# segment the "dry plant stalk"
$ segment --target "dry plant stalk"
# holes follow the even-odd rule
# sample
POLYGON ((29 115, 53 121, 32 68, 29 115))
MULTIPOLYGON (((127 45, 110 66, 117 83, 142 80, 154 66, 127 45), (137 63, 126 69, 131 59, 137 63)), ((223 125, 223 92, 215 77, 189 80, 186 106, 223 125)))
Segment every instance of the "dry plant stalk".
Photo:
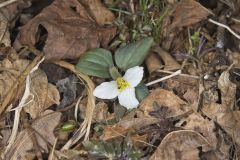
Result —
POLYGON ((58 61, 54 63, 69 70, 76 74, 79 79, 83 82, 86 87, 88 96, 87 106, 86 115, 84 120, 80 127, 75 133, 69 141, 63 146, 62 150, 64 150, 68 149, 73 145, 80 139, 85 135, 84 141, 85 140, 87 140, 89 138, 91 123, 93 116, 93 112, 95 108, 95 97, 93 96, 94 84, 90 78, 86 75, 77 70, 74 65, 71 64, 63 61, 58 61))

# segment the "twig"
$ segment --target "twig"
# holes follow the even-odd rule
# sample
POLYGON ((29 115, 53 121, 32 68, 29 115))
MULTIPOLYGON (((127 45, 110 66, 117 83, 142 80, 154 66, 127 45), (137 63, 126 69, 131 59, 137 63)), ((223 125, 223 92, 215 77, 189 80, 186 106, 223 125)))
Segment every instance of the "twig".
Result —
POLYGON ((218 22, 212 19, 208 19, 208 21, 212 23, 222 27, 226 29, 233 35, 237 38, 240 39, 240 35, 239 35, 235 32, 228 26, 224 24, 218 22))
POLYGON ((10 0, 3 2, 0 4, 0 8, 2 8, 13 3, 17 2, 19 0, 10 0))
POLYGON ((235 18, 231 18, 232 20, 238 23, 240 23, 240 20, 235 18))
MULTIPOLYGON (((199 79, 201 77, 187 74, 180 73, 182 74, 177 75, 180 76, 187 77, 195 79, 199 79)), ((157 72, 162 73, 172 74, 175 72, 163 70, 158 69, 160 70, 157 70, 157 72)))
POLYGON ((160 82, 168 79, 181 74, 181 70, 177 70, 177 71, 168 76, 163 77, 159 79, 153 81, 146 84, 146 86, 149 86, 160 82))

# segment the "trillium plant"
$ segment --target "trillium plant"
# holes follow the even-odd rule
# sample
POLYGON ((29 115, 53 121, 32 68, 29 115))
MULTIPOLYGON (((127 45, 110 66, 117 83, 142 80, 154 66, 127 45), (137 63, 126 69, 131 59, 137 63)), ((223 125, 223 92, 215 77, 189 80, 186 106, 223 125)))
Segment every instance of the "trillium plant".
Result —
POLYGON ((136 66, 127 70, 124 76, 119 76, 115 81, 105 82, 96 87, 93 93, 94 95, 95 96, 102 99, 115 99, 117 96, 120 104, 121 105, 129 109, 131 108, 135 108, 138 106, 139 102, 137 98, 136 99, 135 89, 141 81, 143 77, 143 67, 136 66))
POLYGON ((145 98, 148 94, 147 87, 141 82, 143 78, 144 68, 139 66, 143 63, 153 42, 153 40, 150 36, 137 42, 131 43, 121 48, 117 49, 114 55, 114 58, 116 66, 114 64, 113 58, 111 52, 105 49, 101 48, 92 49, 86 52, 80 59, 76 67, 80 71, 88 75, 94 76, 107 79, 114 79, 103 83, 96 87, 93 93, 95 97, 102 99, 114 99, 118 97, 119 104, 127 108, 127 109, 136 108, 141 100, 145 98), (122 73, 125 72, 125 73, 122 77, 122 73))

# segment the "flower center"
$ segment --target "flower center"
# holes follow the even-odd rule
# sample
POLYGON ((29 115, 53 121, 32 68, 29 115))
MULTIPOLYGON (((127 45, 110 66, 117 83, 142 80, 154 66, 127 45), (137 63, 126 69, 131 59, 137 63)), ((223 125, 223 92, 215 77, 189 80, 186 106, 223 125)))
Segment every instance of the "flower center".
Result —
POLYGON ((119 78, 118 77, 116 81, 118 88, 118 89, 120 92, 124 90, 128 87, 130 87, 130 85, 127 81, 120 77, 119 78))

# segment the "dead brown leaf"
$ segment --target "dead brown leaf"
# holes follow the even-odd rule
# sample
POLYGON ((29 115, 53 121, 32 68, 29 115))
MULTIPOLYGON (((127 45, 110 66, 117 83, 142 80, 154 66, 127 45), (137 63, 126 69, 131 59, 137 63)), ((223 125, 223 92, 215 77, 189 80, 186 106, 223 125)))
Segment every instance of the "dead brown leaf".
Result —
POLYGON ((130 131, 130 129, 115 125, 112 126, 107 126, 104 128, 103 135, 101 137, 102 140, 105 141, 116 138, 124 136, 126 136, 124 135, 130 131))
POLYGON ((210 151, 212 148, 211 144, 200 134, 194 131, 180 130, 182 131, 174 131, 168 134, 162 141, 155 152, 150 158, 150 160, 199 160, 199 152, 198 147, 202 147, 202 151, 205 152, 210 151))
POLYGON ((147 135, 146 134, 144 135, 139 136, 141 135, 134 135, 130 137, 131 141, 133 142, 134 146, 140 147, 144 147, 147 145, 143 145, 147 143, 147 135))
MULTIPOLYGON (((32 77, 31 78, 31 83, 30 90, 33 96, 33 100, 29 100, 30 103, 25 106, 24 107, 25 111, 30 114, 32 118, 34 118, 53 104, 59 104, 60 96, 55 86, 49 83, 46 75, 43 71, 39 70, 35 71, 37 72, 34 72, 32 77)), ((29 60, 21 59, 12 60, 8 59, 4 59, 4 60, 0 62, 0 65, 3 71, 0 74, 0 101, 3 101, 4 98, 8 92, 17 81, 19 77, 29 64, 30 62, 29 60)), ((21 88, 25 87, 24 86, 20 86, 19 93, 14 97, 16 101, 21 95, 21 94, 23 90, 21 88)))
POLYGON ((107 104, 103 102, 100 102, 96 104, 96 109, 95 107, 93 118, 93 122, 102 122, 107 120, 109 114, 108 111, 108 106, 107 104))
POLYGON ((96 48, 101 45, 106 47, 109 42, 115 34, 117 28, 110 26, 103 26, 111 24, 114 17, 112 13, 108 10, 101 4, 100 0, 91 1, 81 0, 55 0, 51 5, 47 7, 38 15, 31 20, 21 29, 15 42, 15 48, 20 48, 19 44, 34 46, 39 40, 38 31, 40 26, 46 29, 48 35, 43 50, 46 55, 46 60, 50 61, 64 59, 75 59, 77 58, 88 49, 92 48, 96 48))
POLYGON ((157 56, 153 51, 146 59, 146 63, 149 73, 152 74, 158 70, 158 69, 162 69, 164 66, 158 58, 158 54, 157 56))
POLYGON ((207 19, 207 18, 211 13, 204 7, 201 4, 194 0, 181 0, 177 5, 172 15, 173 19, 172 20, 172 24, 170 25, 170 29, 173 29, 179 27, 184 27, 192 25, 197 23, 203 20, 207 19))
POLYGON ((230 76, 229 72, 228 71, 224 71, 219 78, 218 83, 218 88, 220 89, 221 93, 221 100, 222 105, 228 108, 233 109, 233 106, 235 102, 236 88, 237 87, 236 84, 232 83, 229 78, 230 76))
MULTIPOLYGON (((31 133, 36 135, 36 139, 38 144, 44 152, 48 152, 47 142, 53 145, 55 138, 53 132, 55 128, 58 124, 60 120, 61 116, 61 112, 57 112, 51 113, 54 112, 50 110, 46 110, 43 114, 42 112, 42 117, 41 117, 33 122, 32 127, 36 133, 31 133)), ((30 153, 31 155, 31 150, 33 150, 33 143, 30 135, 28 129, 25 129, 19 133, 14 144, 6 156, 6 159, 17 159, 26 160, 26 155, 27 157, 30 153)))
POLYGON ((11 46, 10 33, 9 34, 8 22, 7 18, 0 12, 0 43, 5 45, 7 48, 7 46, 11 46))
POLYGON ((107 140, 123 136, 128 133, 134 133, 134 131, 140 130, 140 129, 150 125, 158 122, 160 121, 156 118, 146 117, 142 118, 134 118, 122 120, 118 123, 114 125, 110 126, 106 126, 104 129, 103 136, 100 138, 103 140, 107 140))
MULTIPOLYGON (((0 62, 0 66, 2 70, 2 71, 0 74, 0 101, 1 103, 4 99, 6 95, 11 88, 16 82, 18 77, 26 68, 29 64, 30 62, 29 60, 19 59, 12 61, 8 59, 4 59, 4 60, 0 62)), ((17 94, 15 97, 15 99, 19 98, 23 90, 22 89, 24 88, 20 89, 19 89, 17 94)))
POLYGON ((159 119, 155 118, 147 117, 144 117, 140 118, 135 118, 122 120, 117 124, 122 127, 136 130, 140 130, 140 129, 145 127, 156 123, 159 122, 159 119))
POLYGON ((161 48, 159 47, 155 47, 154 50, 162 59, 164 63, 164 70, 170 71, 172 70, 176 70, 181 68, 181 66, 169 53, 165 51, 161 48))
POLYGON ((236 136, 240 134, 240 111, 234 111, 235 98, 236 90, 236 84, 232 83, 229 78, 230 75, 228 71, 224 71, 221 75, 218 81, 218 86, 221 92, 221 104, 215 103, 213 102, 209 104, 205 104, 203 108, 203 113, 216 122, 227 132, 229 136, 231 136, 234 141, 239 145, 240 145, 240 136, 236 136))
POLYGON ((229 58, 231 62, 235 64, 234 66, 240 68, 240 53, 236 52, 231 52, 229 53, 228 54, 229 58))
POLYGON ((34 119, 49 107, 54 104, 59 104, 60 102, 60 96, 56 86, 53 85, 49 83, 46 75, 42 70, 38 70, 34 72, 31 78, 30 92, 32 93, 33 97, 33 98, 28 105, 24 107, 24 110, 31 115, 32 118, 34 119))
POLYGON ((190 109, 191 108, 187 107, 187 103, 180 98, 172 92, 170 91, 158 88, 158 89, 153 90, 149 96, 142 101, 139 108, 142 110, 147 114, 150 112, 154 111, 153 104, 154 101, 157 102, 160 107, 163 106, 167 107, 169 112, 168 113, 165 118, 172 117, 183 114, 190 110, 190 109))
POLYGON ((215 131, 215 126, 214 122, 207 119, 205 119, 198 113, 192 113, 187 117, 183 117, 176 125, 177 127, 181 127, 187 130, 192 130, 197 132, 204 136, 204 138, 206 138, 211 145, 215 148, 217 147, 217 139, 215 131))

